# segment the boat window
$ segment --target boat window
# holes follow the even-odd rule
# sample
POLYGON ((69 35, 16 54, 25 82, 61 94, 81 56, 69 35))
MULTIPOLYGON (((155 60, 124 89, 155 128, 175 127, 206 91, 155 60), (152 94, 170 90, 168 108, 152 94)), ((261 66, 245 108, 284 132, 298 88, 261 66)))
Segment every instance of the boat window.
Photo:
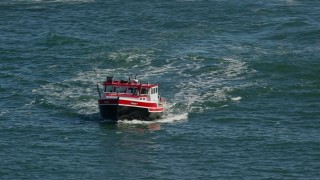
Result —
POLYGON ((115 92, 120 93, 126 93, 127 92, 127 88, 125 87, 115 87, 115 92))
POLYGON ((137 88, 128 88, 128 92, 126 93, 130 93, 135 94, 137 93, 137 88))
POLYGON ((144 88, 142 88, 141 93, 142 94, 148 94, 148 89, 144 88))
POLYGON ((105 86, 105 87, 104 91, 107 92, 112 92, 113 88, 112 86, 105 86))

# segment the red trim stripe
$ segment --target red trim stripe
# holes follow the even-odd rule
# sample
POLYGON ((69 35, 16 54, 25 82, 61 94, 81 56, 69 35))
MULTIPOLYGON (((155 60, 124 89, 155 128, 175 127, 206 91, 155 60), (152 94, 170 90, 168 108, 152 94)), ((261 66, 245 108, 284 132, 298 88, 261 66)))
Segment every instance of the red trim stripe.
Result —
POLYGON ((164 107, 158 107, 157 103, 153 102, 136 101, 132 100, 122 99, 101 99, 97 102, 99 102, 99 105, 115 105, 126 106, 142 108, 147 108, 149 112, 162 112, 164 111, 164 107))

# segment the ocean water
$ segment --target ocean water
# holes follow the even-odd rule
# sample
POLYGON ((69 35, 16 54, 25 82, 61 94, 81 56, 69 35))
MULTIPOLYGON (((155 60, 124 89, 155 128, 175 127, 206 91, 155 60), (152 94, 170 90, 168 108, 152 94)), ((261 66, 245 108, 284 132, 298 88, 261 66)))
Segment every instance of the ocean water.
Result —
POLYGON ((319 179, 320 173, 320 2, 316 0, 270 0, 266 1, 232 0, 171 0, 155 1, 135 0, 129 1, 113 0, 0 0, 0 179, 157 179, 319 179), (117 124, 105 123, 98 114, 96 84, 112 74, 117 78, 126 78, 131 74, 137 74, 139 80, 160 84, 160 94, 168 100, 167 111, 163 118, 153 122, 135 121, 122 121, 117 124))

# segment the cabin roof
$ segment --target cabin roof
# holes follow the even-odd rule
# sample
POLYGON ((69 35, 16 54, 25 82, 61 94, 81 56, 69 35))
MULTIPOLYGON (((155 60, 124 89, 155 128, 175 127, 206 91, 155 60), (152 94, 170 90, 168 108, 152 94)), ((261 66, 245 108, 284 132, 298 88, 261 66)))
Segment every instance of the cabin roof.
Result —
POLYGON ((126 81, 120 80, 122 81, 118 81, 114 80, 116 81, 107 81, 103 82, 103 85, 106 86, 110 86, 127 87, 136 88, 140 88, 141 85, 143 87, 141 88, 151 88, 156 87, 159 85, 157 84, 143 83, 141 84, 141 83, 126 81))

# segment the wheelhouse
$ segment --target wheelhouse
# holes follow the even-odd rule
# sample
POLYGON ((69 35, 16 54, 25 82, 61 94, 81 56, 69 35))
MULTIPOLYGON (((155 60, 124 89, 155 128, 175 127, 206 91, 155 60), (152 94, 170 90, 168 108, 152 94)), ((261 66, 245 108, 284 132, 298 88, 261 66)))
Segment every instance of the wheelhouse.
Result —
POLYGON ((139 81, 135 79, 131 81, 132 80, 126 81, 122 80, 118 81, 114 81, 112 77, 107 77, 107 79, 103 84, 104 88, 103 91, 104 97, 117 96, 125 97, 130 98, 138 98, 139 100, 158 101, 159 101, 158 94, 158 84, 152 84, 139 82, 139 81))

